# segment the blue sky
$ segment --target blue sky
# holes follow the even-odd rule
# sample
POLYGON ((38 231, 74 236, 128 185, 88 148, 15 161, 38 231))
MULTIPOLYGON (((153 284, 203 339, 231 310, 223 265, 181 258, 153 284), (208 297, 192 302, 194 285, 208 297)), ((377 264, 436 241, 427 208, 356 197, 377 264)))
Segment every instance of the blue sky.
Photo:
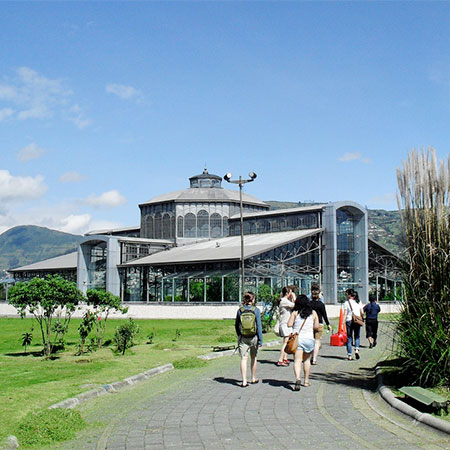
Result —
POLYGON ((255 182, 245 186, 245 191, 263 200, 298 201, 354 200, 370 208, 396 209, 396 171, 411 149, 434 147, 440 159, 448 157, 450 145, 450 2, 6 2, 1 2, 0 12, 0 233, 16 225, 34 224, 73 233, 108 227, 139 225, 139 204, 159 194, 188 187, 188 177, 202 172, 205 164, 211 174, 244 176, 251 170, 259 174, 255 182))

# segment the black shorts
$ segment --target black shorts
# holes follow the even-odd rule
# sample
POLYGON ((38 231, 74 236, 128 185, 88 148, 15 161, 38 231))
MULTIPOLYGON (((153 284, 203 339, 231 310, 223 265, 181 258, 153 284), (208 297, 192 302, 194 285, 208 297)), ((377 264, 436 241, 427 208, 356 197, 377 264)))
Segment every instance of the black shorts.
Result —
POLYGON ((377 337, 378 325, 378 320, 376 319, 366 319, 366 337, 368 338, 370 337, 375 338, 377 337))

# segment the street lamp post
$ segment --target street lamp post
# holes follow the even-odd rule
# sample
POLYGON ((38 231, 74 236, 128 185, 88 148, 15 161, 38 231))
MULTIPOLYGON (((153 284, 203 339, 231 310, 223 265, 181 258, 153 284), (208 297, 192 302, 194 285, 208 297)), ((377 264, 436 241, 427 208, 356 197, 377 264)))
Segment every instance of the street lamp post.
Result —
POLYGON ((241 264, 241 295, 244 295, 245 283, 244 255, 244 241, 243 218, 243 204, 242 193, 243 185, 250 182, 254 181, 257 176, 255 172, 249 172, 249 179, 244 179, 240 175, 238 180, 231 180, 232 174, 227 172, 224 176, 224 178, 227 182, 238 185, 240 189, 240 226, 241 248, 241 256, 240 260, 241 264))

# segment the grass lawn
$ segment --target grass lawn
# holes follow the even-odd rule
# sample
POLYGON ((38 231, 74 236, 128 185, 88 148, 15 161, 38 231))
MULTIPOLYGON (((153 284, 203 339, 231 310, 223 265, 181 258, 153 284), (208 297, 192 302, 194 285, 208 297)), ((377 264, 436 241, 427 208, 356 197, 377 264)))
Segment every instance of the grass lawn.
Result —
MULTIPOLYGON (((66 351, 57 353, 55 359, 47 360, 42 357, 40 352, 42 348, 39 328, 36 322, 31 319, 0 318, 0 418, 0 441, 9 434, 13 434, 18 424, 29 411, 37 411, 87 390, 134 375, 150 368, 189 357, 210 352, 212 346, 232 344, 236 342, 233 320, 137 320, 140 330, 138 345, 127 351, 126 356, 115 356, 112 351, 113 345, 79 356, 75 356, 78 340, 78 327, 80 320, 72 319, 66 339, 66 351), (25 355, 21 340, 22 334, 29 331, 34 326, 32 344, 25 355), (149 333, 154 333, 153 344, 147 344, 149 333)), ((116 326, 125 321, 109 319, 105 341, 112 340, 116 326)), ((271 333, 265 336, 265 340, 271 340, 276 337, 271 333)))

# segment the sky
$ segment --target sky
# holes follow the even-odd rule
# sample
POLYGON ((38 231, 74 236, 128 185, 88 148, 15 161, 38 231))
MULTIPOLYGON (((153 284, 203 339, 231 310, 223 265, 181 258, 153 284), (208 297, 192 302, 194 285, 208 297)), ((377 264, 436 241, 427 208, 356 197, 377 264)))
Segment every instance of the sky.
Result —
POLYGON ((447 159, 450 148, 450 2, 271 2, 77 1, 0 1, 0 233, 19 225, 36 225, 76 234, 98 229, 139 226, 139 205, 160 194, 188 188, 190 176, 201 173, 206 166, 210 174, 244 176, 253 170, 259 177, 245 186, 244 191, 262 200, 325 202, 351 200, 371 209, 396 210, 397 170, 413 149, 435 148, 439 159, 447 159))

